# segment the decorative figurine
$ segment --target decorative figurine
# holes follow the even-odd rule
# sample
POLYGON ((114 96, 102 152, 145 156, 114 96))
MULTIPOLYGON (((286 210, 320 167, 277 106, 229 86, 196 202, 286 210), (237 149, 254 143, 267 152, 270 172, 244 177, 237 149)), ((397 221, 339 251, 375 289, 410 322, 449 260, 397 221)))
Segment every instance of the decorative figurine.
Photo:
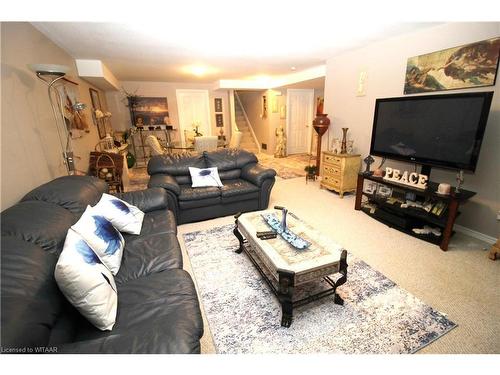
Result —
POLYGON ((455 189, 455 193, 460 193, 460 189, 461 185, 464 181, 463 172, 463 170, 460 170, 458 174, 456 176, 457 185, 455 189))
POLYGON ((275 206, 274 208, 282 211, 282 215, 281 228, 284 234, 287 230, 287 225, 286 218, 288 211, 289 210, 284 207, 280 206, 275 206))
POLYGON ((366 164, 366 168, 363 174, 369 176, 370 174, 371 176, 373 172, 370 171, 370 165, 376 160, 370 155, 369 155, 363 160, 366 164))
POLYGON ((334 138, 332 142, 332 152, 336 154, 340 153, 341 145, 340 139, 338 138, 334 138))
POLYGON ((276 129, 276 136, 277 138, 276 143, 276 147, 274 155, 277 159, 278 158, 286 157, 286 136, 283 127, 279 127, 281 128, 276 129))

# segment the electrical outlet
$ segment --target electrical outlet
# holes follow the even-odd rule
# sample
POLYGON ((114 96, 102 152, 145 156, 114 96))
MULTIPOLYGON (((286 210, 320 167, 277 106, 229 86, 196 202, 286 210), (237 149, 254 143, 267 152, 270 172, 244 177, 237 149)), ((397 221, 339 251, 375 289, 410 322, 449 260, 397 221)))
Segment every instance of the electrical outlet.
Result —
POLYGON ((267 144, 263 143, 262 142, 261 147, 263 150, 267 150, 267 144))

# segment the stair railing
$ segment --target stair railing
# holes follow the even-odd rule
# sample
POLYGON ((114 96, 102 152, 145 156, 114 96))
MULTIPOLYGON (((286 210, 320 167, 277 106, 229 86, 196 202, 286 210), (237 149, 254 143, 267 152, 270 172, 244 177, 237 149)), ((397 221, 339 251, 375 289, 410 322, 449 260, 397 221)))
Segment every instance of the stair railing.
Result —
POLYGON ((234 96, 236 99, 245 119, 247 125, 250 130, 252 136, 257 147, 259 154, 261 151, 261 146, 256 136, 251 123, 243 106, 239 97, 238 93, 234 90, 234 96))

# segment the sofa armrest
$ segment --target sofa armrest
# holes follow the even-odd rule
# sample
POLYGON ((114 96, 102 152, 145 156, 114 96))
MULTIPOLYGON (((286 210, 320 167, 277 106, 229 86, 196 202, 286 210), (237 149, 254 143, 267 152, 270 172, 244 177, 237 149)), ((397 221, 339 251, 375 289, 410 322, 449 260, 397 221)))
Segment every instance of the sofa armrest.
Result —
POLYGON ((273 169, 269 169, 265 168, 258 164, 252 164, 245 165, 242 169, 241 177, 246 180, 260 187, 266 179, 274 178, 276 175, 276 171, 273 169))
POLYGON ((177 195, 179 195, 181 190, 177 182, 172 176, 165 174, 156 174, 151 176, 147 186, 150 188, 163 188, 173 192, 177 195))
POLYGON ((142 212, 147 212, 164 209, 168 209, 168 198, 167 194, 164 189, 158 188, 149 188, 144 190, 115 194, 119 198, 139 208, 142 212))

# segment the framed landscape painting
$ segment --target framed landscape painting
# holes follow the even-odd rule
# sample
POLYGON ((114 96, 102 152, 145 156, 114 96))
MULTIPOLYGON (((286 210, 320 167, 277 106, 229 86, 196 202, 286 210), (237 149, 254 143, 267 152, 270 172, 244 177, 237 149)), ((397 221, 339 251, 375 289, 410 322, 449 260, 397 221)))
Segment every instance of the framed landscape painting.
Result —
POLYGON ((170 124, 168 105, 166 97, 139 97, 133 109, 133 117, 135 120, 135 126, 145 126, 166 125, 170 124))
POLYGON ((407 62, 404 94, 460 89, 495 85, 499 61, 500 45, 500 37, 495 38, 418 56, 410 57, 407 62))

